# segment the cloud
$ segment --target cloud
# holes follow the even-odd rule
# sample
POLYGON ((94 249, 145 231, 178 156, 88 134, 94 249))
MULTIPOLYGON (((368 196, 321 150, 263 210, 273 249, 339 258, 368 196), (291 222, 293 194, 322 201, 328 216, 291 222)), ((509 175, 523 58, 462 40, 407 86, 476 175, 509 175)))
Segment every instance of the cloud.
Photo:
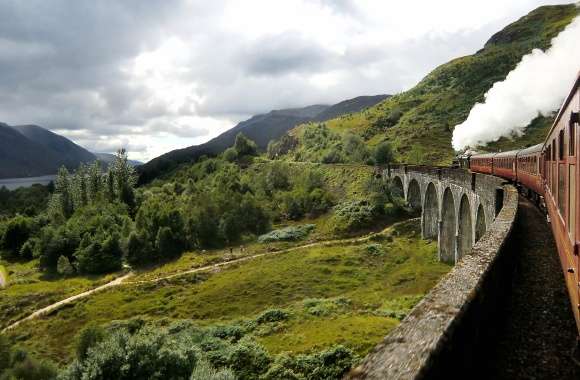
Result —
POLYGON ((509 3, 499 0, 477 3, 449 0, 427 3, 412 0, 400 3, 370 1, 289 0, 284 2, 261 0, 233 1, 170 0, 128 1, 105 0, 88 2, 59 0, 0 1, 0 120, 12 124, 37 124, 56 130, 94 151, 113 151, 121 145, 128 147, 137 159, 147 160, 168 150, 204 142, 253 114, 317 103, 328 104, 359 95, 398 92, 410 87, 436 66, 456 56, 473 53, 498 29, 547 1, 519 0, 509 3))
POLYGON ((579 16, 556 37, 552 40, 551 47, 545 51, 535 49, 529 54, 524 56, 515 69, 510 72, 504 80, 495 83, 485 95, 485 102, 476 104, 465 121, 455 127, 453 135, 453 147, 458 150, 471 146, 481 145, 498 139, 503 136, 509 137, 513 134, 521 135, 524 129, 539 113, 545 115, 558 108, 578 72, 580 65, 580 51, 577 44, 580 39, 580 17, 579 16))

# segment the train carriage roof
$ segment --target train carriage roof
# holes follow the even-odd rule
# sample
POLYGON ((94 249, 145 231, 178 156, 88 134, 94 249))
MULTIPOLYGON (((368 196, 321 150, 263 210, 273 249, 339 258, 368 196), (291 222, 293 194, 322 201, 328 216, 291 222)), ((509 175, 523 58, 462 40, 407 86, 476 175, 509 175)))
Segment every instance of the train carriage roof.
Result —
POLYGON ((498 158, 515 157, 519 151, 520 150, 511 150, 513 151, 500 152, 495 155, 495 158, 498 158))
POLYGON ((541 143, 530 147, 523 149, 518 152, 518 156, 525 155, 527 155, 541 152, 543 145, 543 143, 541 143))

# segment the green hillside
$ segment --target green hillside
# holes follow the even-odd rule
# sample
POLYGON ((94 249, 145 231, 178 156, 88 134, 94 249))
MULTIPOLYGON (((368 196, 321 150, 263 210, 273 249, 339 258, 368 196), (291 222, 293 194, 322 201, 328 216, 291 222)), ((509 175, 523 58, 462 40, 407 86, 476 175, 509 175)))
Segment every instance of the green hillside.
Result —
MULTIPOLYGON (((390 98, 364 111, 339 117, 324 123, 335 140, 322 146, 314 144, 305 147, 304 133, 319 126, 312 123, 301 125, 289 133, 299 141, 289 151, 288 158, 296 160, 316 160, 325 155, 316 154, 315 150, 325 150, 326 155, 331 155, 333 149, 341 151, 345 147, 344 135, 349 132, 361 138, 369 149, 384 141, 390 142, 395 151, 395 158, 401 161, 412 163, 450 164, 453 156, 451 137, 454 126, 465 120, 474 104, 482 101, 485 93, 496 81, 504 79, 525 54, 536 48, 545 49, 550 46, 550 41, 580 12, 574 4, 565 5, 540 7, 492 36, 482 49, 472 55, 458 58, 436 68, 413 88, 390 98)), ((508 148, 528 145, 541 142, 550 123, 550 117, 537 120, 532 127, 533 133, 511 140, 505 139, 492 146, 495 148, 508 148)), ((358 155, 345 154, 342 161, 355 161, 358 155)))

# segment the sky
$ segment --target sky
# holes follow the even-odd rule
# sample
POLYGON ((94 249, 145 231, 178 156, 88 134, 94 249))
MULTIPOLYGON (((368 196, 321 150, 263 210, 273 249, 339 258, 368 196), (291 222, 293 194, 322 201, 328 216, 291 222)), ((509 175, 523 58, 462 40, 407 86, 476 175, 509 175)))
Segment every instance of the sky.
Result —
POLYGON ((485 1, 449 0, 430 1, 268 0, 102 0, 98 1, 62 0, 2 0, 0 4, 0 121, 13 125, 36 124, 63 135, 94 152, 113 152, 122 147, 129 149, 131 159, 146 161, 171 150, 205 142, 253 115, 276 109, 333 103, 360 95, 394 94, 410 88, 435 67, 456 57, 476 52, 492 34, 539 6, 560 2, 525 0, 489 0, 485 1))

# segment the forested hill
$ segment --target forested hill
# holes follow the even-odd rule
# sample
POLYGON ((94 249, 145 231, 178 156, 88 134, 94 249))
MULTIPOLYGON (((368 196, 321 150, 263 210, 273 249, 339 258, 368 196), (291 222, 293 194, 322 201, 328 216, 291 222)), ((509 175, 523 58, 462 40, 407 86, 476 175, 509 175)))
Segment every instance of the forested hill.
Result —
MULTIPOLYGON (((282 138, 274 152, 286 153, 290 160, 334 162, 349 162, 368 159, 369 155, 360 152, 353 154, 353 147, 360 145, 369 152, 385 142, 392 146, 396 160, 411 163, 449 164, 454 154, 450 143, 454 126, 464 121, 475 103, 483 101, 484 95, 496 81, 503 80, 524 56, 536 48, 545 49, 549 47, 551 40, 579 14, 579 8, 572 4, 540 7, 493 35, 482 48, 473 55, 457 58, 436 68, 410 90, 396 95, 360 112, 332 119, 322 124, 316 123, 303 124, 289 132, 289 136, 282 138), (309 141, 303 138, 305 134, 309 137, 309 141)), ((528 127, 525 135, 511 140, 505 139, 493 144, 494 148, 507 149, 541 142, 551 122, 551 116, 537 118, 528 127)))
POLYGON ((278 138, 297 125, 309 121, 324 121, 341 115, 360 111, 374 105, 388 97, 388 95, 377 95, 375 96, 361 96, 340 102, 332 106, 324 105, 314 105, 301 108, 274 110, 265 114, 256 115, 247 120, 241 122, 231 129, 206 143, 172 151, 154 159, 138 168, 140 175, 139 183, 146 183, 177 166, 181 163, 194 161, 202 155, 216 155, 233 145, 236 135, 240 132, 255 141, 259 149, 265 149, 269 141, 278 138))
POLYGON ((0 178, 23 177, 46 175, 56 173, 59 167, 64 166, 70 169, 75 169, 82 162, 91 162, 97 158, 93 154, 64 137, 37 126, 30 125, 24 126, 10 126, 4 123, 0 123, 0 178))

